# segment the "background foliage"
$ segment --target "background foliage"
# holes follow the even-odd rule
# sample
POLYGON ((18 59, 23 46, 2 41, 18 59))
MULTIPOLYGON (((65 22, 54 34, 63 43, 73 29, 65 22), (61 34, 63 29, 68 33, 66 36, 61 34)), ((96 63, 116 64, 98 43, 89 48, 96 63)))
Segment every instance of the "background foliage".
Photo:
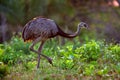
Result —
POLYGON ((119 9, 119 0, 99 0, 95 1, 89 0, 50 0, 19 0, 21 1, 13 0, 1 0, 0 3, 0 17, 1 21, 0 34, 1 34, 0 38, 0 42, 4 42, 5 40, 9 40, 12 35, 5 35, 8 34, 14 34, 12 33, 19 34, 22 30, 23 26, 30 20, 37 16, 42 16, 55 20, 60 27, 66 31, 70 33, 74 32, 76 29, 76 27, 75 26, 81 21, 88 23, 90 27, 90 31, 84 33, 84 34, 87 33, 87 36, 89 32, 90 33, 95 36, 94 37, 98 39, 104 38, 109 42, 113 41, 111 42, 119 43, 120 40, 119 35, 120 28, 119 27, 120 12, 119 9))

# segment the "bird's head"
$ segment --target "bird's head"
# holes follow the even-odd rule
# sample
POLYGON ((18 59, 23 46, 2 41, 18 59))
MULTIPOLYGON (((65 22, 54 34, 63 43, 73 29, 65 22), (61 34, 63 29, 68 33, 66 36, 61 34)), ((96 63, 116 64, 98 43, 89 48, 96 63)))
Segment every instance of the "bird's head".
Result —
POLYGON ((88 25, 86 23, 82 22, 81 21, 78 25, 79 28, 83 27, 88 29, 88 25))

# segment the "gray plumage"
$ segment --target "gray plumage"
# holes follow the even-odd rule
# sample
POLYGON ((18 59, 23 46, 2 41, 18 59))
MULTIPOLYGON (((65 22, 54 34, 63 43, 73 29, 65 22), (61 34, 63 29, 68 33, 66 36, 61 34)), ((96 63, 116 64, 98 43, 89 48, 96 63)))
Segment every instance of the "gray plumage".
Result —
POLYGON ((57 35, 58 30, 56 26, 56 25, 53 20, 48 19, 44 18, 37 18, 32 20, 26 24, 24 29, 23 32, 23 36, 22 34, 24 41, 29 40, 34 40, 39 37, 40 37, 41 35, 42 39, 46 39, 51 37, 57 35))

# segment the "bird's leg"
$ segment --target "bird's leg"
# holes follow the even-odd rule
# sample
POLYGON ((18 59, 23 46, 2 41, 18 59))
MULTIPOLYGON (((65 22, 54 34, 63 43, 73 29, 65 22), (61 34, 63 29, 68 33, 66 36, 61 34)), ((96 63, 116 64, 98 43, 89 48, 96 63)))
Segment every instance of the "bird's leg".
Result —
POLYGON ((38 61, 37 68, 39 68, 40 62, 40 56, 42 49, 44 42, 41 42, 41 44, 38 50, 39 54, 38 55, 38 61))
POLYGON ((52 63, 52 59, 45 55, 40 53, 40 54, 40 56, 38 51, 34 50, 34 48, 33 48, 35 44, 33 44, 30 46, 30 50, 38 54, 40 57, 41 54, 41 56, 45 57, 48 61, 49 63, 53 65, 52 63))
POLYGON ((35 50, 34 49, 35 44, 36 44, 42 39, 40 37, 38 38, 37 39, 33 41, 32 45, 30 46, 30 50, 38 54, 39 54, 39 52, 35 50))
POLYGON ((40 58, 39 52, 35 50, 34 49, 35 44, 37 44, 39 40, 37 39, 34 41, 33 42, 31 46, 30 45, 30 50, 38 54, 38 61, 37 68, 39 68, 40 58))
POLYGON ((38 54, 38 53, 35 49, 34 51, 34 47, 33 49, 34 45, 38 42, 33 42, 31 46, 30 45, 30 50, 38 54))
POLYGON ((38 55, 38 66, 39 68, 40 60, 40 55, 44 57, 48 60, 49 63, 53 65, 52 63, 52 59, 47 56, 46 56, 42 54, 41 53, 44 42, 42 41, 40 46, 38 50, 39 54, 38 55))
MULTIPOLYGON (((41 39, 36 39, 36 41, 35 39, 30 47, 30 50, 38 54, 38 58, 41 59, 39 58, 41 54, 41 56, 42 56, 46 58, 49 62, 51 65, 52 63, 52 59, 43 54, 42 54, 38 52, 41 51, 42 47, 41 48, 39 47, 38 51, 34 50, 34 48, 33 48, 35 44, 39 42, 40 40, 41 39), (39 55, 39 54, 40 54, 40 55, 39 55)), ((45 43, 43 42, 40 44, 43 45, 45 43)), ((40 59, 39 61, 40 64, 40 59)))
POLYGON ((52 59, 45 55, 41 54, 40 55, 44 57, 45 57, 52 66, 53 66, 52 59))

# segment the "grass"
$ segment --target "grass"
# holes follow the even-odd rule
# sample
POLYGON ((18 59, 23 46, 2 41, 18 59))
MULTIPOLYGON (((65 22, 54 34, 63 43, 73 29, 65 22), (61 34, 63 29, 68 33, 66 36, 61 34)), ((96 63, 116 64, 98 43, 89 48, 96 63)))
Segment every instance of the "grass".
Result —
MULTIPOLYGON (((116 80, 114 79, 119 80, 120 78, 120 45, 116 45, 111 43, 105 43, 105 41, 97 41, 93 40, 84 42, 84 44, 77 42, 77 38, 76 37, 76 42, 74 43, 68 41, 64 46, 58 46, 56 41, 55 40, 49 41, 45 44, 43 51, 44 54, 52 58, 53 60, 53 66, 49 64, 47 60, 42 57, 39 69, 36 69, 37 59, 37 54, 34 53, 29 51, 28 46, 29 48, 30 43, 23 43, 23 42, 20 38, 16 37, 14 37, 10 42, 5 44, 6 45, 0 44, 0 63, 1 61, 0 68, 0 79, 5 80, 90 80, 90 79, 94 80, 98 79, 105 80, 112 80, 110 79, 116 80), (4 76, 3 74, 4 72, 4 76)), ((36 48, 40 45, 39 44, 34 48, 38 49, 36 48)))

